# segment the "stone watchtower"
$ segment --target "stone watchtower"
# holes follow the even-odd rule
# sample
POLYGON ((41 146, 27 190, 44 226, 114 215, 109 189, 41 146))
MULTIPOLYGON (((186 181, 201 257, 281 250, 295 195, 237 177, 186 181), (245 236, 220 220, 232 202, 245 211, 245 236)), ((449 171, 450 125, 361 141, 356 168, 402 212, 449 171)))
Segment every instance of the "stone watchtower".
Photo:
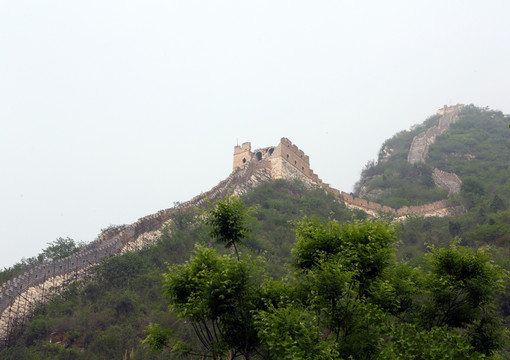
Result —
MULTIPOLYGON (((253 162, 253 163, 260 162, 264 164, 269 167, 274 157, 273 154, 276 151, 274 146, 258 149, 253 152, 251 150, 251 142, 246 142, 241 145, 243 146, 236 145, 234 148, 234 153, 233 170, 236 170, 238 168, 242 168, 253 162)), ((276 149, 280 149, 277 146, 276 149)))
POLYGON ((242 146, 236 145, 234 148, 234 154, 233 169, 240 168, 238 167, 243 167, 246 163, 250 162, 252 157, 251 148, 251 144, 250 142, 246 142, 241 145, 242 146))
POLYGON ((287 138, 281 138, 280 142, 277 146, 273 146, 257 149, 252 152, 250 142, 244 142, 241 146, 237 145, 234 148, 233 170, 246 167, 251 164, 257 164, 270 170, 273 179, 284 178, 302 177, 307 178, 313 181, 318 181, 317 177, 310 168, 309 163, 309 157, 295 145, 290 142, 287 138))

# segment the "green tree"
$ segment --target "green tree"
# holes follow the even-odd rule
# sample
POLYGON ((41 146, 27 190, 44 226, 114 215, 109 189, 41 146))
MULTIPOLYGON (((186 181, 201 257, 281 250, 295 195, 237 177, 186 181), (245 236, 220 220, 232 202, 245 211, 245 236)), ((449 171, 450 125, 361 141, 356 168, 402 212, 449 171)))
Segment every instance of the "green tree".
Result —
POLYGON ((454 242, 449 247, 441 248, 433 248, 428 257, 431 268, 427 275, 425 295, 427 299, 420 308, 422 323, 423 327, 427 329, 445 326, 449 329, 464 329, 467 338, 476 351, 489 355, 502 346, 503 335, 494 310, 494 301, 496 294, 502 291, 507 274, 491 262, 488 253, 482 249, 477 251, 458 245, 454 242))
MULTIPOLYGON (((237 260, 235 262, 230 256, 218 256, 215 250, 198 245, 193 256, 186 264, 173 266, 165 276, 164 282, 165 294, 168 298, 170 306, 176 315, 190 322, 204 350, 204 354, 217 358, 222 358, 228 354, 232 359, 241 356, 248 360, 258 343, 253 315, 261 301, 260 296, 262 281, 261 270, 251 259, 240 259, 238 248, 249 232, 248 223, 248 210, 238 198, 227 195, 213 205, 209 202, 209 209, 206 213, 204 222, 210 226, 209 236, 218 242, 234 248, 237 260)), ((153 326, 149 332, 148 343, 160 344, 165 337, 153 326)))
POLYGON ((219 243, 224 243, 226 247, 233 247, 236 255, 239 261, 238 245, 242 244, 242 240, 246 238, 250 231, 248 224, 249 219, 248 210, 243 202, 234 196, 227 195, 227 196, 216 201, 214 205, 209 202, 209 209, 206 213, 205 223, 211 227, 209 235, 219 243))
POLYGON ((50 260, 52 261, 64 258, 78 251, 85 244, 78 242, 76 242, 72 239, 68 237, 64 238, 60 237, 54 241, 47 244, 50 245, 43 250, 42 255, 45 260, 50 260))
POLYGON ((428 267, 414 269, 404 264, 397 264, 393 254, 393 245, 396 241, 393 226, 376 221, 340 224, 331 221, 323 225, 314 220, 304 219, 296 225, 297 242, 294 251, 304 290, 304 302, 309 309, 315 310, 325 340, 329 342, 332 335, 338 352, 344 358, 366 359, 376 357, 379 353, 388 355, 382 358, 429 358, 425 354, 430 354, 431 358, 473 358, 489 355, 502 346, 502 329, 493 311, 494 296, 501 290, 505 273, 491 262, 486 252, 482 250, 476 251, 453 244, 445 248, 433 248, 428 256, 428 267), (415 336, 408 336, 411 329, 415 336))
POLYGON ((209 249, 198 245, 192 258, 185 264, 171 267, 164 280, 165 293, 169 300, 170 306, 177 316, 190 322, 207 355, 211 356, 215 359, 223 358, 228 352, 232 359, 241 356, 248 360, 258 342, 252 316, 260 299, 260 291, 261 279, 260 272, 251 261, 245 259, 235 260, 228 256, 219 256, 214 249, 209 249))
POLYGON ((502 210, 503 210, 506 208, 504 203, 502 199, 496 194, 495 194, 490 204, 490 207, 491 211, 496 212, 502 210))
POLYGON ((383 323, 381 319, 385 314, 375 302, 373 290, 382 280, 385 270, 395 261, 392 244, 396 243, 395 229, 388 224, 378 221, 353 222, 341 224, 333 220, 323 224, 313 219, 305 218, 296 224, 295 230, 297 239, 294 251, 301 284, 304 289, 304 302, 309 309, 315 311, 322 334, 323 341, 334 344, 335 351, 343 358, 371 359, 378 353, 379 340, 383 334, 383 323))
POLYGON ((388 264, 394 260, 393 255, 394 249, 392 245, 397 242, 395 235, 395 229, 390 225, 380 221, 351 222, 341 224, 335 221, 330 221, 325 224, 321 224, 315 219, 305 218, 295 224, 295 231, 297 240, 293 252, 296 257, 296 265, 303 270, 311 270, 325 260, 337 262, 345 271, 352 272, 354 278, 363 293, 367 291, 370 285, 383 271, 388 264))
POLYGON ((315 313, 309 309, 300 307, 295 304, 290 304, 277 308, 272 308, 267 311, 261 311, 257 313, 255 322, 258 330, 257 334, 266 351, 264 355, 264 359, 283 359, 287 360, 296 359, 327 359, 338 358, 338 354, 330 342, 321 341, 317 318, 315 313))
MULTIPOLYGON (((340 223, 331 220, 325 223, 306 217, 295 223, 294 270, 282 281, 268 280, 264 274, 262 261, 255 262, 248 257, 219 256, 214 249, 198 245, 191 259, 183 265, 173 265, 164 276, 164 289, 173 313, 190 324, 202 346, 201 351, 177 341, 171 348, 189 355, 209 356, 215 359, 260 357, 266 359, 443 359, 481 358, 491 355, 502 346, 504 333, 493 311, 493 299, 504 284, 505 273, 491 262, 487 252, 471 250, 453 243, 446 248, 432 248, 421 268, 413 268, 395 258, 396 230, 391 224, 375 221, 340 223)), ((239 244, 247 230, 244 206, 225 197, 207 220, 212 228, 210 234, 230 245, 239 244), (236 230, 229 229, 228 224, 233 224, 236 230)), ((170 333, 152 324, 146 342, 158 348, 174 339, 170 333)))

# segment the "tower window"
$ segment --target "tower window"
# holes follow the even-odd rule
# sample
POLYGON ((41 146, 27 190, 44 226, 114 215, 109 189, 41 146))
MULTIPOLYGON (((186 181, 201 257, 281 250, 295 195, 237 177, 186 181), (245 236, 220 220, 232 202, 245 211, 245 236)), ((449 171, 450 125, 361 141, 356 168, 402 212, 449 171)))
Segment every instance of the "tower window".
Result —
POLYGON ((244 163, 242 164, 246 163, 246 158, 243 158, 242 162, 244 163))
POLYGON ((256 157, 258 161, 262 160, 262 154, 261 152, 257 152, 256 155, 256 157))

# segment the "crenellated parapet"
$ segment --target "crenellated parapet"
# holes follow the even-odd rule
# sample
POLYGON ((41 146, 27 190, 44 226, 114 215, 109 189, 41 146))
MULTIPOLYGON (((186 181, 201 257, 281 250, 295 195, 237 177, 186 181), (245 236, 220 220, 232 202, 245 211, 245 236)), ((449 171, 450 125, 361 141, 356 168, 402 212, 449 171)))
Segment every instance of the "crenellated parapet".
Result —
MULTIPOLYGON (((265 162, 267 167, 271 167, 283 161, 292 166, 305 175, 310 177, 313 172, 310 170, 309 157, 288 139, 286 138, 281 138, 280 142, 277 146, 273 146, 257 149, 251 152, 251 142, 244 142, 241 146, 237 145, 234 148, 234 154, 233 169, 243 168, 258 162, 265 162)), ((275 178, 284 177, 278 171, 273 173, 275 178)))

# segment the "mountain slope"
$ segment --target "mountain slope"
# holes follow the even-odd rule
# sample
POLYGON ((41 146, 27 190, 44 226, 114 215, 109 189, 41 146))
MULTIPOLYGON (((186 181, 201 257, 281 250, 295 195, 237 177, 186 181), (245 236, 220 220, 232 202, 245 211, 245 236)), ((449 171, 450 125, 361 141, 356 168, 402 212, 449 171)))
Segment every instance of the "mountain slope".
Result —
POLYGON ((499 111, 478 108, 470 105, 462 107, 458 113, 458 119, 450 124, 447 129, 440 123, 444 117, 439 114, 432 116, 423 123, 409 131, 402 131, 384 143, 380 151, 378 161, 367 164, 355 189, 355 195, 396 208, 406 205, 422 204, 447 198, 448 194, 459 192, 460 186, 456 192, 446 185, 438 188, 438 174, 443 176, 444 183, 448 183, 448 176, 454 184, 458 177, 457 185, 466 180, 470 183, 474 182, 488 193, 497 193, 507 205, 510 200, 509 186, 506 181, 510 174, 509 168, 510 160, 510 132, 508 128, 509 117, 504 115, 499 111), (433 133, 433 141, 422 140, 420 148, 428 150, 416 153, 413 149, 419 148, 413 140, 420 139, 427 133, 433 133), (441 133, 435 130, 441 128, 441 133))
MULTIPOLYGON (((35 303, 44 303, 61 292, 74 280, 86 276, 89 268, 107 257, 131 251, 136 251, 152 245, 161 236, 163 227, 169 223, 176 212, 206 205, 208 200, 213 200, 230 192, 237 195, 246 193, 260 184, 271 179, 297 179, 309 187, 318 187, 333 195, 336 200, 355 210, 362 210, 373 216, 386 212, 392 216, 449 216, 453 211, 444 201, 419 206, 394 209, 353 197, 336 189, 325 183, 311 170, 308 156, 286 138, 282 138, 278 145, 251 151, 251 143, 245 143, 234 148, 234 161, 233 172, 224 180, 205 194, 201 194, 175 208, 166 209, 142 218, 130 225, 116 227, 103 232, 99 237, 76 252, 67 257, 48 262, 44 261, 35 262, 21 273, 1 285, 0 292, 0 341, 8 344, 10 331, 25 322, 26 312, 30 313, 35 303)), ((18 274, 11 272, 11 277, 18 274)))
MULTIPOLYGON (((57 355, 67 359, 93 359, 120 358, 133 349, 136 359, 167 359, 169 354, 149 355, 140 342, 145 337, 144 330, 151 322, 171 327, 185 337, 193 331, 188 325, 175 319, 168 311, 167 302, 161 291, 163 284, 161 274, 167 271, 169 264, 183 263, 188 257, 196 243, 204 243, 209 246, 216 247, 219 252, 228 252, 223 246, 214 244, 207 236, 207 229, 195 215, 194 208, 181 208, 172 213, 172 222, 165 226, 158 241, 154 245, 135 252, 129 252, 103 260, 100 265, 89 269, 88 274, 82 281, 73 283, 61 296, 54 297, 46 306, 36 311, 32 320, 12 333, 9 348, 0 353, 0 358, 5 359, 23 358, 54 359, 57 355)), ((350 210, 319 188, 310 189, 299 181, 276 180, 264 182, 243 196, 245 202, 256 209, 252 226, 253 232, 241 250, 245 254, 262 255, 269 261, 266 271, 279 278, 289 264, 290 250, 295 242, 290 222, 300 219, 304 216, 315 216, 323 221, 329 218, 344 221, 364 218, 364 212, 350 210)), ((191 336, 187 340, 194 342, 191 336)))
MULTIPOLYGON (((72 263, 72 259, 102 261, 101 267, 90 267, 90 261, 64 278, 68 286, 64 292, 58 291, 67 301, 58 296, 44 309, 52 316, 36 313, 36 319, 18 333, 10 332, 9 343, 19 338, 7 353, 17 347, 28 354, 33 350, 40 354, 49 341, 59 344, 76 358, 82 358, 72 352, 87 352, 90 359, 105 353, 118 357, 132 346, 136 347, 148 320, 161 318, 170 324, 174 319, 165 317, 161 298, 155 294, 161 286, 159 274, 166 269, 165 261, 176 263, 184 261, 195 242, 206 239, 204 229, 192 219, 195 206, 205 204, 207 196, 212 200, 227 193, 244 194, 245 202, 258 208, 255 236, 246 242, 248 251, 265 255, 272 266, 267 270, 276 276, 280 276, 294 239, 289 222, 305 215, 316 215, 323 219, 330 217, 341 221, 364 218, 366 214, 356 209, 381 209, 381 205, 355 199, 324 184, 309 168, 308 158, 285 138, 280 145, 254 151, 240 149, 237 159, 242 165, 247 158, 249 166, 235 167, 231 175, 206 194, 202 194, 177 208, 164 210, 141 219, 134 224, 108 232, 81 252, 63 262, 51 264, 47 278, 35 280, 34 275, 41 270, 46 274, 48 263, 2 286, 0 297, 9 313, 7 324, 20 325, 31 315, 37 301, 49 301, 48 291, 61 284, 57 273, 60 265, 72 263), (100 279, 113 290, 102 289, 100 297, 97 290, 104 285, 87 281, 82 289, 72 281, 88 275, 100 279), (25 292, 31 281, 47 285, 38 293, 25 292), (284 145, 297 160, 282 162, 275 155, 285 158, 284 145), (276 170, 292 181, 272 182, 276 170), (14 309, 24 309, 21 317, 11 318, 14 309), (113 341, 121 345, 109 348, 106 344, 113 341), (108 260, 108 255, 125 254, 108 260), (134 254, 128 250, 140 250, 134 254)), ((441 125, 444 114, 435 115, 410 131, 403 131, 384 143, 377 162, 370 163, 363 172, 355 194, 396 209, 404 206, 425 204, 450 197, 449 202, 462 205, 467 211, 465 215, 445 219, 420 217, 423 213, 408 213, 412 217, 402 224, 401 246, 399 256, 406 259, 418 259, 428 244, 445 244, 457 235, 473 247, 488 244, 497 245, 498 261, 503 264, 507 252, 510 214, 506 210, 510 200, 510 187, 507 183, 510 145, 509 117, 497 111, 466 106, 458 114, 458 121, 449 123, 447 128, 441 125), (440 189, 438 178, 455 180, 454 175, 463 181, 460 193, 456 196, 447 183, 440 189), (416 138, 422 149, 418 157, 409 156, 416 138), (434 141, 420 137, 424 133, 432 134, 434 141)))

